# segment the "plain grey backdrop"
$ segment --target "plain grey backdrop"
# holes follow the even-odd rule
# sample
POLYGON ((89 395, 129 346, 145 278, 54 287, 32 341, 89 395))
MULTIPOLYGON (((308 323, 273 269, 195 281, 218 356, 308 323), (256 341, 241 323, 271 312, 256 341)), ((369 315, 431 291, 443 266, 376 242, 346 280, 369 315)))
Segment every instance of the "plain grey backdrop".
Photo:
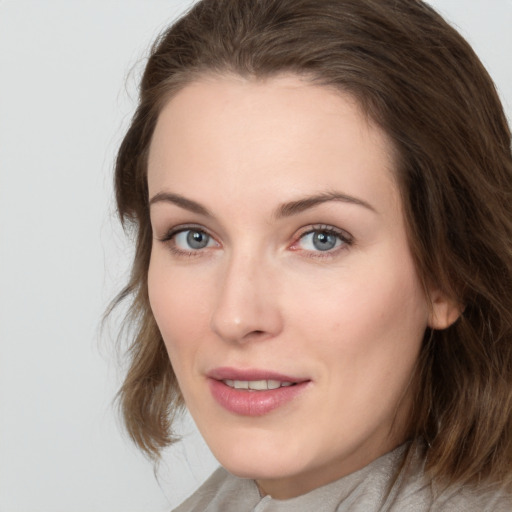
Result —
MULTIPOLYGON (((171 510, 200 484, 217 464, 187 418, 181 428, 185 441, 167 452, 155 478, 152 467, 127 440, 118 424, 112 402, 120 377, 113 347, 115 324, 100 334, 101 316, 108 302, 124 283, 132 251, 113 214, 111 178, 114 155, 136 103, 136 86, 150 42, 164 27, 191 4, 193 0, 0 0, 0 512, 155 512, 171 510)), ((510 118, 512 111, 512 0, 431 0, 435 6, 469 39, 495 80, 510 118)))

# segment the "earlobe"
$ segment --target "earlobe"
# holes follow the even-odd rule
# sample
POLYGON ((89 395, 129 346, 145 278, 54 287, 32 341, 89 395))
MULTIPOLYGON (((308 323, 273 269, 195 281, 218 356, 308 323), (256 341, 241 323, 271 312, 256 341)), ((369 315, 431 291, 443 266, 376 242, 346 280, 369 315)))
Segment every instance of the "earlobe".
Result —
POLYGON ((431 329, 438 330, 442 330, 448 328, 459 318, 463 311, 463 307, 455 300, 449 297, 441 291, 437 291, 431 294, 431 309, 428 320, 428 325, 431 329))

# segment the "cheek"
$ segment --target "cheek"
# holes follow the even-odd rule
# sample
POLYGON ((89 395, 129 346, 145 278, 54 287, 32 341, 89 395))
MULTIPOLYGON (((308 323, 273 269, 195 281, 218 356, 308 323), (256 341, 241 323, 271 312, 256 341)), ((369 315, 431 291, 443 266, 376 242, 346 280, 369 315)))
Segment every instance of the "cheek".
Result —
POLYGON ((297 339, 303 340, 302 352, 307 353, 310 360, 316 363, 315 369, 318 380, 328 388, 338 390, 332 393, 324 393, 324 399, 320 405, 326 417, 335 418, 333 436, 336 436, 336 425, 344 424, 349 431, 359 431, 380 424, 387 424, 407 390, 419 353, 428 316, 426 304, 415 272, 391 272, 373 271, 368 267, 361 274, 354 272, 338 283, 332 283, 329 292, 308 294, 307 303, 298 303, 294 314, 297 339))
POLYGON ((173 268, 165 262, 165 258, 157 254, 151 258, 148 274, 148 292, 150 305, 154 316, 163 338, 172 363, 176 371, 183 364, 182 360, 194 351, 203 337, 205 320, 208 316, 207 305, 207 300, 204 283, 190 279, 189 273, 181 272, 179 268, 173 268))
POLYGON ((298 293, 290 293, 289 302, 294 305, 293 315, 298 332, 309 333, 309 337, 318 341, 311 346, 317 351, 324 351, 327 355, 338 356, 338 360, 344 360, 349 365, 360 359, 363 364, 367 364, 372 355, 390 361, 395 353, 410 349, 411 355, 416 354, 427 324, 428 308, 412 262, 404 262, 402 257, 400 268, 391 264, 375 265, 365 265, 358 269, 351 268, 346 274, 341 272, 322 286, 310 287, 308 294, 302 294, 302 299, 297 301, 298 293))

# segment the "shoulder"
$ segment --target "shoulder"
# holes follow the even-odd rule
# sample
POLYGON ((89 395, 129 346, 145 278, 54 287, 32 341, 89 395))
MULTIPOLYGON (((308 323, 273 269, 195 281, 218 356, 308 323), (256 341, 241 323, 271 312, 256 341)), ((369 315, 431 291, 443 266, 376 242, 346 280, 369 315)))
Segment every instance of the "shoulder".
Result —
POLYGON ((206 510, 206 505, 211 502, 215 495, 219 493, 219 491, 226 483, 229 478, 229 474, 224 469, 219 467, 196 491, 179 506, 171 512, 189 512, 195 510, 206 510))
POLYGON ((405 510, 436 512, 512 512, 512 494, 506 490, 504 485, 496 484, 480 484, 470 485, 456 484, 445 486, 429 478, 425 471, 425 460, 414 450, 405 461, 400 473, 387 497, 386 504, 382 509, 391 512, 401 512, 405 510))
POLYGON ((246 480, 233 476, 224 469, 220 467, 186 500, 171 512, 234 512, 246 509, 249 504, 253 501, 257 502, 259 499, 259 494, 257 488, 252 480, 246 480))
POLYGON ((457 488, 450 489, 441 494, 434 502, 436 507, 434 510, 456 512, 512 512, 512 495, 497 486, 484 486, 464 486, 457 488))
POLYGON ((407 510, 413 510, 433 512, 512 512, 512 496, 500 488, 490 487, 453 486, 441 491, 437 490, 433 484, 419 485, 415 482, 411 485, 407 484, 394 496, 389 508, 383 507, 391 512, 397 512, 407 510))

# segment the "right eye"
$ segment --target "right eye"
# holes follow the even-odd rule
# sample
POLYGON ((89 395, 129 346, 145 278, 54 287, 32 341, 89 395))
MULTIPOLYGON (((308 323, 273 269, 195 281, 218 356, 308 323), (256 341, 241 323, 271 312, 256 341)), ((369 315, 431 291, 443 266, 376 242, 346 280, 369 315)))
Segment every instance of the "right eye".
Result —
POLYGON ((169 237, 173 242, 173 244, 177 250, 185 252, 196 251, 210 247, 218 246, 213 238, 201 229, 188 228, 190 229, 183 229, 173 234, 169 237))

